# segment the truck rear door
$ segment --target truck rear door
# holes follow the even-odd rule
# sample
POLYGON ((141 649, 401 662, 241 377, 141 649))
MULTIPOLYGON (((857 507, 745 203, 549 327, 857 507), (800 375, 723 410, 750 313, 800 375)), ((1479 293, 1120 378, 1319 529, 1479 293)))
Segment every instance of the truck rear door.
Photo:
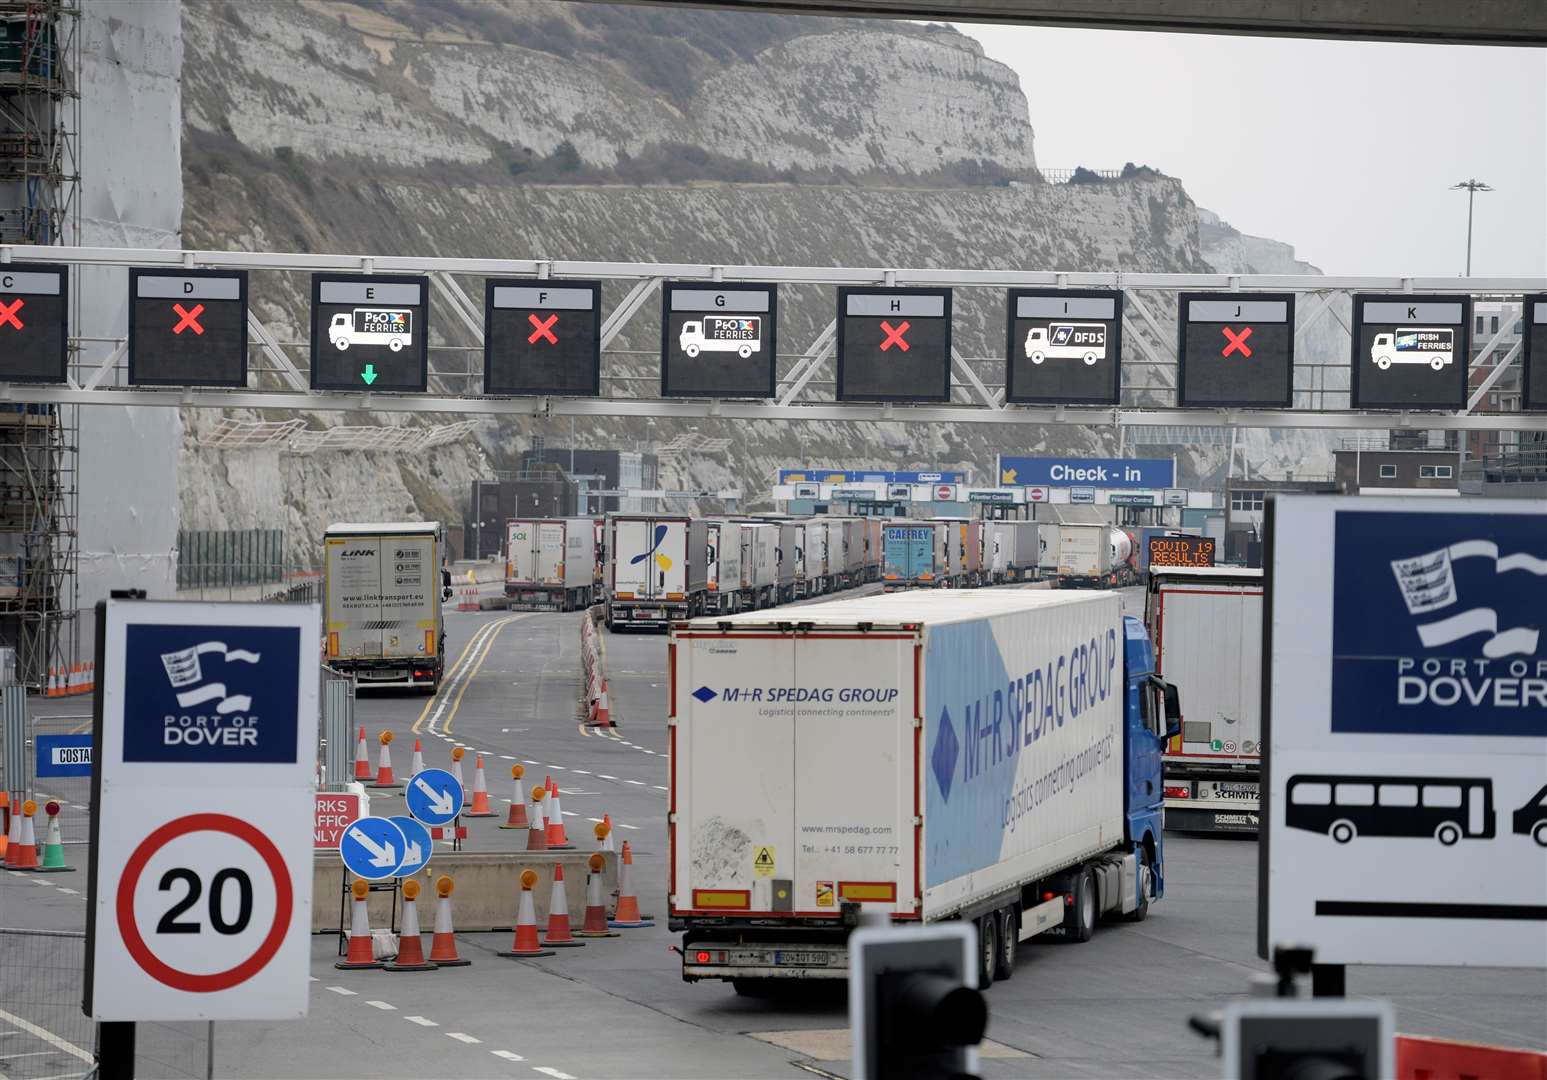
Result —
POLYGON ((537 578, 542 584, 562 586, 564 582, 565 536, 566 532, 564 523, 560 521, 537 522, 536 531, 536 564, 537 578))
POLYGON ((610 558, 612 566, 612 596, 619 599, 646 599, 654 596, 655 564, 651 557, 654 523, 646 519, 614 519, 610 558))
POLYGON ((429 536, 388 536, 382 538, 381 574, 382 596, 380 615, 382 656, 405 658, 435 656, 438 646, 436 639, 439 629, 436 619, 440 579, 435 554, 435 539, 429 536))
POLYGON ((1261 672, 1262 588, 1181 581, 1161 584, 1156 629, 1157 673, 1180 689, 1184 730, 1169 746, 1167 757, 1179 756, 1212 762, 1254 763, 1260 759, 1261 722, 1260 691, 1261 672))
POLYGON ((535 537, 536 523, 531 521, 512 521, 508 528, 507 546, 508 580, 514 584, 535 584, 538 580, 535 537))
POLYGON ((382 585, 381 572, 381 537, 346 536, 325 538, 327 612, 326 617, 327 652, 330 657, 349 658, 381 657, 382 653, 381 604, 382 585))

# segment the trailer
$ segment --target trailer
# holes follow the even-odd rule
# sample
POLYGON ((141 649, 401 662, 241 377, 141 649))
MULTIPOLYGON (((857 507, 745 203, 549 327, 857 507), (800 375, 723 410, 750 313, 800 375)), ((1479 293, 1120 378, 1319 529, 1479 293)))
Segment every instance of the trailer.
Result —
POLYGON ((443 602, 451 596, 450 574, 442 565, 444 552, 441 525, 437 522, 334 524, 324 534, 324 652, 328 666, 354 677, 360 686, 438 688, 444 669, 443 602))
POLYGON ((779 530, 776 525, 762 522, 743 522, 741 528, 741 609, 746 610, 759 610, 776 605, 779 530))
POLYGON ((795 597, 813 597, 828 591, 828 524, 821 519, 811 518, 796 524, 797 534, 794 593, 795 597))
POLYGON ((947 549, 948 526, 924 521, 889 521, 883 527, 882 579, 884 591, 938 587, 946 583, 948 576, 947 549))
POLYGON ((506 523, 505 593, 512 609, 568 611, 590 606, 594 597, 596 556, 594 522, 588 518, 563 518, 559 519, 514 519, 506 523))
POLYGON ((1042 933, 1085 942, 1102 915, 1140 920, 1163 895, 1164 862, 1159 753, 1179 711, 1175 691, 1156 678, 1149 638, 1115 593, 1067 594, 1018 590, 922 591, 828 601, 801 608, 799 624, 774 616, 748 614, 674 625, 669 639, 669 928, 682 934, 682 977, 731 980, 739 991, 755 991, 771 980, 846 977, 848 932, 864 918, 903 924, 961 919, 976 926, 981 987, 1013 974, 1018 943, 1042 933))
POLYGON ((802 526, 793 520, 768 520, 769 525, 776 529, 777 542, 776 547, 774 604, 783 604, 791 602, 796 598, 796 585, 797 567, 801 560, 802 526))
POLYGON ((884 552, 883 531, 886 523, 881 518, 870 517, 861 519, 864 542, 864 582, 875 582, 882 580, 883 550, 884 552))
POLYGON ((1040 534, 1037 522, 1024 520, 999 520, 983 522, 983 562, 982 575, 985 583, 1000 584, 1032 580, 1035 575, 1040 554, 1040 534))
POLYGON ((1114 551, 1110 534, 1113 530, 1108 524, 1060 524, 1058 528, 1059 540, 1057 575, 1059 587, 1086 587, 1105 588, 1115 583, 1114 551))
POLYGON ((705 607, 706 613, 728 613, 742 609, 742 523, 738 521, 710 519, 706 524, 706 559, 707 569, 705 607))
POLYGON ((1061 526, 1056 522, 1038 522, 1038 545, 1037 578, 1042 579, 1057 579, 1058 573, 1060 546, 1059 539, 1061 526))
POLYGON ((608 516, 608 569, 607 622, 610 629, 664 629, 672 620, 693 617, 703 612, 707 591, 707 522, 679 515, 615 514, 608 516))
POLYGON ((1258 568, 1152 568, 1146 594, 1145 620, 1156 650, 1158 673, 1179 688, 1184 704, 1182 728, 1164 750, 1163 765, 1167 828, 1178 830, 1256 833, 1259 826, 1261 763, 1261 665, 1263 573, 1258 568))

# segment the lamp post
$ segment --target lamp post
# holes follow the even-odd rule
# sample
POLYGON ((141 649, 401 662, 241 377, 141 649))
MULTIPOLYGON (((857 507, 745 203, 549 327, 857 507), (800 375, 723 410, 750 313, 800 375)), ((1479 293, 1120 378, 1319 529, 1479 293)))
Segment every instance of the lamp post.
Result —
POLYGON ((1466 276, 1471 277, 1471 259, 1473 212, 1473 202, 1478 191, 1489 192, 1495 190, 1485 182, 1472 178, 1452 186, 1451 190, 1466 190, 1468 194, 1468 212, 1466 258, 1466 276))

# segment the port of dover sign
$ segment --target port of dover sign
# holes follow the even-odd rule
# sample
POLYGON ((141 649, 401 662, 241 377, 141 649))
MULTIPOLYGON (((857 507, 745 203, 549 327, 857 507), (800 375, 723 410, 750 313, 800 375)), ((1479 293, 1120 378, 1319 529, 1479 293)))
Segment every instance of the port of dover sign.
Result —
POLYGON ((1314 946, 1318 963, 1547 967, 1547 623, 1547 514, 1539 501, 1285 496, 1269 503, 1263 685, 1267 690, 1263 787, 1266 834, 1259 848, 1259 954, 1290 942, 1314 946))
POLYGON ((307 1007, 317 713, 319 616, 315 605, 161 602, 113 598, 97 607, 97 649, 104 681, 95 706, 93 743, 99 751, 94 778, 84 1004, 87 1015, 105 1021, 277 1019, 305 1016, 307 1007))

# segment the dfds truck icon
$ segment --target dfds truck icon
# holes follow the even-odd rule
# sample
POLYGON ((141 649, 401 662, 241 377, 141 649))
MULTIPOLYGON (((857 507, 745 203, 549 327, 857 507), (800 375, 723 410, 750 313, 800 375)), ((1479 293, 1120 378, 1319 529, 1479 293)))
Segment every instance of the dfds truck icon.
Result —
POLYGON ((1045 327, 1034 327, 1029 330, 1025 343, 1025 350, 1032 363, 1040 364, 1046 359, 1080 359, 1088 366, 1092 366, 1099 360, 1106 359, 1106 325, 1101 323, 1053 323, 1045 327))
POLYGON ((329 340, 340 351, 346 351, 353 345, 384 344, 393 352, 400 351, 412 342, 412 311, 398 309, 357 308, 350 312, 340 312, 333 315, 329 328, 329 340))
POLYGON ((1454 331, 1450 328, 1420 328, 1398 327, 1394 333, 1376 333, 1371 348, 1371 359, 1380 370, 1387 370, 1394 364, 1427 364, 1437 372, 1453 361, 1454 331))
POLYGON ((702 351, 719 352, 735 351, 744 360, 761 349, 761 316, 737 317, 706 316, 699 320, 684 322, 679 337, 679 345, 688 357, 697 357, 702 351))

